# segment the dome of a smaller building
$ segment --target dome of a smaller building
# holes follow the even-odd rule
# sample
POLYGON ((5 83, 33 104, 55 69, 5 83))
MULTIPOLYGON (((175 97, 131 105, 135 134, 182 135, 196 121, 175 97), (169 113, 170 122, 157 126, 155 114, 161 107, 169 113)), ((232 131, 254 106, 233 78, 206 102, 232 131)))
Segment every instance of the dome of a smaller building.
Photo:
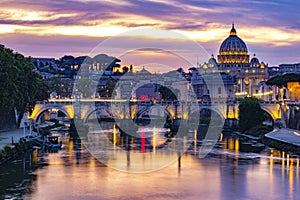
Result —
POLYGON ((257 57, 256 58, 256 54, 254 54, 252 60, 251 58, 251 63, 259 63, 259 61, 257 57))
POLYGON ((259 67, 260 65, 260 63, 257 57, 256 58, 256 54, 254 54, 252 59, 251 59, 250 63, 252 67, 259 67))
POLYGON ((147 71, 143 65, 143 69, 142 70, 138 72, 138 74, 149 75, 151 74, 148 70, 147 71))
POLYGON ((208 62, 210 68, 211 67, 217 66, 217 62, 216 59, 215 59, 213 54, 212 53, 211 57, 208 62))

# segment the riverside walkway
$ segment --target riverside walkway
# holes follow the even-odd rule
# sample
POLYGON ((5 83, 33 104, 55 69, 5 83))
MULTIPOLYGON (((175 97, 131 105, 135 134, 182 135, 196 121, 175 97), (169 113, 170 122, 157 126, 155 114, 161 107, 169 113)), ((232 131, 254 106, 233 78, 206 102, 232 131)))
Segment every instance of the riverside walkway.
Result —
POLYGON ((300 147, 300 131, 291 129, 282 128, 280 129, 276 129, 269 133, 265 135, 265 137, 282 142, 288 143, 293 145, 298 146, 300 147))
POLYGON ((7 131, 0 132, 0 150, 3 149, 5 145, 11 145, 12 143, 12 139, 14 142, 18 142, 20 139, 20 138, 24 136, 24 132, 23 128, 18 128, 20 129, 16 129, 7 131))

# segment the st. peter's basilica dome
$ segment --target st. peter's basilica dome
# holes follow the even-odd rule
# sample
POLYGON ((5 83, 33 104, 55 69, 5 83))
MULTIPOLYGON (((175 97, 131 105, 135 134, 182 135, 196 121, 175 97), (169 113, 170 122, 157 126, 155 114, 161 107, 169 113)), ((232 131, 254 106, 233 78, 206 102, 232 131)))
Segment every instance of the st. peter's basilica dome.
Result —
POLYGON ((230 33, 230 34, 222 43, 219 50, 218 61, 219 64, 226 64, 245 63, 249 63, 249 57, 247 47, 243 40, 237 36, 236 30, 233 23, 230 33))

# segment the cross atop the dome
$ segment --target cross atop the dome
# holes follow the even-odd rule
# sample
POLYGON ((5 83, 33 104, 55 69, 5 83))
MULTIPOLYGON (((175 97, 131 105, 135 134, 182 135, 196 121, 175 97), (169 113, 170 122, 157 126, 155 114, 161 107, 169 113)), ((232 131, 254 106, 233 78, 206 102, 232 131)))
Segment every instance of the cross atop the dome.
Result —
POLYGON ((234 23, 232 23, 232 28, 230 32, 230 35, 236 35, 236 30, 234 26, 234 23))

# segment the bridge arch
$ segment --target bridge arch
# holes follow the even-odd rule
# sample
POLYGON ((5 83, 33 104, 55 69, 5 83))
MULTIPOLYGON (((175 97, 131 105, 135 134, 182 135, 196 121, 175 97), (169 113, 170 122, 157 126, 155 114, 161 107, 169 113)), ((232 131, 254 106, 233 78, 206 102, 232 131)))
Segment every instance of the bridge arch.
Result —
POLYGON ((62 112, 63 113, 70 119, 72 118, 68 112, 68 111, 63 108, 63 107, 51 105, 49 106, 44 106, 38 110, 34 112, 33 110, 33 114, 29 117, 31 118, 36 122, 37 122, 41 115, 42 114, 46 111, 48 110, 57 109, 57 110, 62 112))
MULTIPOLYGON (((135 115, 134 117, 134 121, 135 121, 144 114, 150 111, 152 107, 153 106, 147 106, 143 107, 140 109, 139 110, 135 115)), ((174 118, 177 116, 174 115, 174 111, 173 114, 170 112, 166 106, 161 106, 164 107, 164 111, 163 109, 164 114, 168 115, 167 116, 167 119, 165 120, 170 120, 168 121, 172 123, 174 118)))
MULTIPOLYGON (((200 116, 201 111, 206 110, 210 110, 210 111, 215 113, 218 118, 219 119, 213 118, 212 117, 212 112, 210 115, 210 122, 211 124, 211 120, 215 120, 213 121, 218 123, 216 124, 219 125, 224 126, 225 121, 225 117, 223 113, 217 108, 212 106, 201 106, 199 107, 195 107, 190 110, 187 115, 187 119, 188 118, 193 115, 193 114, 198 112, 199 114, 199 116, 195 116, 198 117, 199 117, 199 119, 196 120, 196 122, 200 124, 200 117, 200 116)), ((190 120, 189 118, 188 120, 190 120)))
POLYGON ((205 109, 213 111, 217 113, 221 118, 225 119, 226 117, 220 110, 212 106, 201 106, 198 108, 194 108, 189 111, 188 114, 189 115, 195 112, 197 112, 205 109))
POLYGON ((106 108, 101 107, 99 108, 92 109, 87 112, 83 118, 83 122, 86 123, 88 122, 88 120, 93 113, 98 111, 103 112, 105 112, 107 116, 111 117, 113 119, 114 117, 112 113, 110 111, 109 113, 109 108, 105 107, 106 108))
POLYGON ((261 106, 261 109, 267 114, 271 117, 273 125, 275 123, 276 119, 276 117, 275 117, 273 112, 268 108, 263 106, 261 106))

